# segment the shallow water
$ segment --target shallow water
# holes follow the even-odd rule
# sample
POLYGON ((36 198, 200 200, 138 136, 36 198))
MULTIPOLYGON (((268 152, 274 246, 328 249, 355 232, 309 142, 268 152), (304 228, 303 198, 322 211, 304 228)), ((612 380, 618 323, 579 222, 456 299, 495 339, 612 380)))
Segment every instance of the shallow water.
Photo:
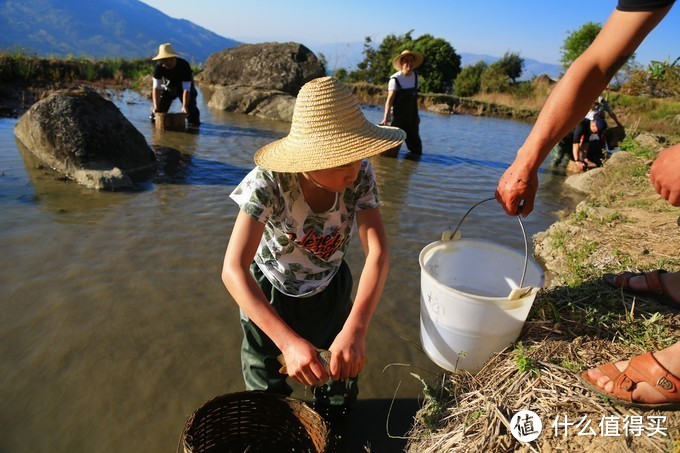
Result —
MULTIPOLYGON (((148 121, 149 102, 133 92, 110 92, 111 99, 150 142, 179 150, 182 157, 164 162, 164 175, 138 193, 99 193, 66 181, 58 181, 44 171, 35 169, 12 135, 17 119, 0 119, 0 317, 0 402, 0 452, 73 451, 175 451, 186 417, 212 396, 243 390, 239 357, 240 333, 237 308, 220 281, 221 260, 238 208, 227 196, 252 165, 252 155, 257 148, 288 133, 289 124, 211 110, 199 99, 204 123, 197 134, 156 131, 148 121)), ((417 257, 422 247, 439 238, 442 230, 454 227, 470 206, 493 195, 497 180, 530 130, 530 125, 507 120, 423 113, 421 127, 425 153, 420 160, 384 157, 373 159, 383 201, 382 215, 388 231, 392 265, 386 289, 368 334, 369 362, 361 378, 361 398, 392 398, 399 385, 397 398, 416 398, 423 388, 411 371, 433 382, 440 371, 419 348, 420 271, 417 257)), ((522 234, 516 220, 506 216, 494 200, 477 207, 460 228, 464 236, 486 238, 523 250, 522 234)), ((542 172, 541 193, 533 214, 523 222, 528 235, 544 230, 557 219, 556 211, 574 206, 574 195, 562 192, 561 177, 542 172)), ((356 277, 361 270, 362 253, 357 240, 347 260, 356 277)), ((379 107, 363 107, 367 117, 376 124, 383 114, 379 107)), ((298 387, 296 395, 305 398, 309 393, 298 387)))

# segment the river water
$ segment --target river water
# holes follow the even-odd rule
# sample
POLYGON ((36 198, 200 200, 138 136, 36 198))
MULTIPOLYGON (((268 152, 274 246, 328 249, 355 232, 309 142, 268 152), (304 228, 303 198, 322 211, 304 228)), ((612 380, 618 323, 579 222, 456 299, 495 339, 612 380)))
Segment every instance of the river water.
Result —
MULTIPOLYGON (((288 133, 289 124, 211 110, 199 95, 203 124, 197 134, 155 130, 148 120, 149 101, 130 91, 108 93, 113 101, 151 143, 177 149, 182 156, 164 163, 164 174, 139 192, 116 193, 91 191, 32 167, 12 135, 17 119, 0 119, 0 387, 0 452, 77 451, 175 451, 186 417, 211 397, 243 389, 239 358, 241 337, 237 307, 220 281, 222 258, 238 208, 227 196, 252 166, 252 153, 261 146, 288 133)), ((360 398, 412 398, 421 395, 422 385, 410 372, 434 382, 441 372, 420 349, 419 331, 420 273, 418 255, 423 246, 438 239, 442 230, 453 227, 474 203, 493 196, 497 180, 530 130, 530 125, 515 121, 459 115, 447 116, 423 112, 421 127, 425 153, 420 160, 406 159, 404 149, 398 158, 376 157, 373 163, 383 202, 382 212, 391 249, 391 268, 386 289, 368 334, 369 363, 362 374, 360 398)), ((485 237, 521 250, 524 245, 517 221, 505 215, 496 202, 488 202, 473 211, 460 229, 466 237, 485 237)), ((530 236, 554 223, 560 210, 573 208, 577 198, 562 189, 562 178, 542 170, 540 195, 533 214, 523 223, 530 236)), ((356 239, 347 260, 356 277, 360 272, 363 254, 356 239)), ((366 117, 377 124, 383 114, 380 107, 363 106, 366 117)), ((296 396, 308 398, 307 390, 296 387, 296 396)))

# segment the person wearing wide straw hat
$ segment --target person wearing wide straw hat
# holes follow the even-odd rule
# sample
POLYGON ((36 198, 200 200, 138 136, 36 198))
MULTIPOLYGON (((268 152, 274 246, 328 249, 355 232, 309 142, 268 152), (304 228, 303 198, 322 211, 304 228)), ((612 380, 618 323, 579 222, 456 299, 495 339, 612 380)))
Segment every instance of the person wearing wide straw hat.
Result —
POLYGON ((386 99, 384 116, 380 124, 389 124, 405 131, 407 135, 406 142, 407 147, 410 152, 418 155, 422 154, 422 144, 419 132, 420 119, 418 113, 418 90, 419 86, 418 75, 415 71, 423 62, 423 55, 417 51, 405 50, 394 58, 392 63, 397 72, 391 76, 388 85, 388 94, 386 99))
POLYGON ((176 53, 170 43, 164 43, 159 46, 158 54, 151 60, 159 62, 154 66, 153 79, 151 120, 154 121, 154 113, 167 113, 174 99, 179 98, 182 103, 182 113, 186 114, 189 126, 200 126, 200 112, 197 106, 197 91, 194 86, 193 73, 190 64, 176 53))
POLYGON ((290 395, 292 391, 279 367, 284 363, 287 374, 304 385, 316 386, 314 393, 319 408, 337 407, 348 408, 357 396, 356 378, 366 363, 366 334, 372 316, 382 293, 388 270, 387 242, 378 206, 377 188, 369 158, 401 143, 406 135, 398 128, 376 126, 366 120, 349 88, 331 76, 308 81, 301 89, 296 100, 290 131, 286 137, 263 146, 254 155, 256 166, 230 195, 240 208, 225 254, 221 279, 240 308, 244 337, 241 354, 244 379, 248 390, 261 390, 290 395), (366 256, 355 298, 351 302, 352 276, 343 258, 356 228, 366 256), (329 363, 322 362, 328 355, 319 355, 318 349, 331 351, 329 363))

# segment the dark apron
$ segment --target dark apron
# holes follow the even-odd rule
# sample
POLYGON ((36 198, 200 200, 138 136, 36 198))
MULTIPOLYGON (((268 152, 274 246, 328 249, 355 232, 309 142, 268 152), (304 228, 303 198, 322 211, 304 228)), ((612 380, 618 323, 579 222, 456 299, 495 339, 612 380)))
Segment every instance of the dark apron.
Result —
POLYGON ((397 88, 392 108, 392 120, 391 125, 406 131, 407 137, 405 141, 409 151, 418 154, 422 154, 422 144, 419 135, 418 92, 417 88, 418 80, 417 74, 415 74, 416 79, 416 83, 413 88, 405 89, 402 88, 397 78, 393 77, 395 81, 397 88))

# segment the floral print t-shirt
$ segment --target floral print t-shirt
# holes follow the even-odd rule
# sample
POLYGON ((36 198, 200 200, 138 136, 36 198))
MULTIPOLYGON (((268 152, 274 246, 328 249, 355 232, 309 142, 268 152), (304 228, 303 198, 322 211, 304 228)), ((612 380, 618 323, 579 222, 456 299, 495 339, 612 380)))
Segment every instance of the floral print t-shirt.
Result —
POLYGON ((254 259, 256 263, 273 286, 286 295, 298 297, 310 296, 323 290, 330 282, 340 267, 355 226, 356 211, 379 207, 377 188, 370 162, 364 159, 353 186, 336 195, 334 205, 326 212, 315 214, 307 204, 301 191, 298 174, 273 172, 256 166, 243 180, 230 195, 244 213, 265 224, 264 232, 254 259))

